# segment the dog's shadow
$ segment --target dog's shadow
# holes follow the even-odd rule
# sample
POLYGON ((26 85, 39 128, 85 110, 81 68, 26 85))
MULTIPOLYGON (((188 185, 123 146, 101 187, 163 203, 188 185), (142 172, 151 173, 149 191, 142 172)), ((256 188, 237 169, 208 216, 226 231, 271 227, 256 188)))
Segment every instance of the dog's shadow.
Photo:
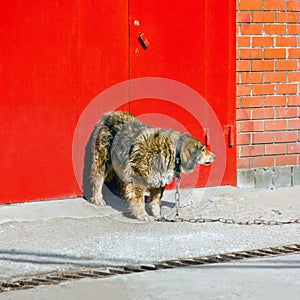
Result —
MULTIPOLYGON (((118 211, 128 218, 133 218, 130 212, 129 208, 129 204, 119 192, 118 180, 113 180, 104 183, 102 191, 103 197, 107 205, 113 209, 118 211)), ((83 181, 82 186, 83 194, 83 198, 91 203, 92 195, 92 184, 90 178, 92 162, 93 154, 92 148, 93 146, 93 138, 96 127, 95 127, 91 135, 85 148, 85 152, 83 174, 83 181)), ((162 206, 166 206, 170 208, 174 208, 174 204, 166 201, 162 201, 162 206)), ((149 209, 149 205, 147 205, 148 201, 148 196, 145 196, 146 210, 149 214, 150 213, 149 209)))

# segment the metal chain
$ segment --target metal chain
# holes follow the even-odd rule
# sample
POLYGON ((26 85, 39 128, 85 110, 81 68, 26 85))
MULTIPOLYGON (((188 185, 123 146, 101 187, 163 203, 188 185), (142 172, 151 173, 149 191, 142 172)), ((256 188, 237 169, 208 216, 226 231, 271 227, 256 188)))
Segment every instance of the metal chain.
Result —
POLYGON ((277 225, 296 224, 300 224, 300 219, 294 219, 287 221, 269 221, 261 219, 257 219, 248 221, 240 221, 232 219, 220 218, 201 218, 203 217, 197 218, 185 218, 179 217, 180 199, 179 184, 180 186, 180 178, 176 177, 174 178, 175 188, 175 197, 176 211, 175 215, 173 219, 163 218, 157 221, 172 222, 178 222, 201 223, 217 223, 217 222, 226 224, 243 225, 273 225, 271 226, 277 225))
POLYGON ((287 221, 270 221, 259 219, 257 219, 249 221, 240 221, 232 219, 219 218, 215 219, 211 218, 184 218, 176 217, 176 219, 164 219, 165 222, 179 222, 200 223, 217 223, 217 222, 226 224, 241 225, 272 225, 270 226, 279 225, 296 224, 300 224, 300 219, 294 219, 287 221))
POLYGON ((179 219, 179 215, 180 199, 179 187, 180 183, 180 177, 175 177, 174 179, 176 191, 175 189, 175 200, 176 208, 175 221, 180 221, 179 219))

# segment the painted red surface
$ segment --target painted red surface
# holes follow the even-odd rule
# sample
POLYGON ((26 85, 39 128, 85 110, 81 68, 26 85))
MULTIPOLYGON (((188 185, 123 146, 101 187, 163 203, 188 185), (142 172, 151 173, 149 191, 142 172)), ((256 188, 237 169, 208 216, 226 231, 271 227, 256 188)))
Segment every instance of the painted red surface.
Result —
MULTIPOLYGON (((235 1, 150 1, 142 3, 136 0, 100 1, 69 1, 13 0, 0 3, 0 122, 1 126, 0 137, 1 150, 0 163, 0 203, 6 203, 77 196, 82 194, 73 172, 72 157, 73 137, 77 123, 84 110, 98 94, 116 84, 126 80, 142 77, 165 77, 181 82, 193 88, 204 97, 216 113, 222 126, 234 125, 235 111, 235 48, 235 1), (149 47, 145 50, 138 39, 142 31, 144 42, 149 47), (139 27, 133 24, 134 20, 140 21, 139 27)), ((167 126, 182 130, 182 126, 202 140, 204 136, 203 129, 191 116, 192 112, 186 112, 170 103, 162 106, 161 102, 145 99, 123 105, 123 110, 129 110, 138 115, 148 115, 148 120, 156 125, 162 120, 161 127, 167 126)), ((235 184, 235 146, 227 149, 227 164, 222 184, 235 184)), ((197 186, 205 185, 205 179, 198 179, 197 186)), ((209 171, 208 167, 200 177, 205 178, 209 171)), ((99 118, 103 112, 99 110, 99 118)))
MULTIPOLYGON (((137 78, 147 76, 170 78, 189 86, 199 93, 211 107, 217 116, 221 126, 224 130, 224 136, 227 145, 235 140, 234 126, 235 120, 235 1, 196 1, 192 0, 182 1, 177 0, 169 1, 146 1, 130 0, 130 78, 137 78), (141 32, 148 43, 148 47, 145 51, 138 39, 141 32), (233 129, 229 133, 229 128, 233 129)), ((151 112, 156 114, 157 118, 152 118, 154 126, 171 127, 180 130, 182 125, 193 135, 205 142, 205 129, 200 125, 206 123, 205 118, 211 117, 208 111, 203 119, 197 121, 193 118, 197 110, 208 109, 199 103, 194 103, 194 109, 185 112, 173 103, 155 101, 130 103, 130 111, 139 116, 151 112), (160 115, 167 115, 177 121, 177 125, 169 119, 160 118, 160 115)), ((226 168, 222 182, 215 181, 211 184, 223 184, 236 185, 236 147, 227 147, 226 153, 221 152, 218 159, 226 159, 226 168)), ((201 167, 200 174, 197 181, 196 186, 205 186, 207 182, 211 168, 201 167)), ((182 186, 189 187, 194 186, 196 182, 186 180, 182 186)), ((183 94, 182 104, 183 108, 191 99, 185 99, 183 94)), ((218 149, 210 149, 219 153, 218 149)), ((209 130, 211 136, 215 133, 209 130)))

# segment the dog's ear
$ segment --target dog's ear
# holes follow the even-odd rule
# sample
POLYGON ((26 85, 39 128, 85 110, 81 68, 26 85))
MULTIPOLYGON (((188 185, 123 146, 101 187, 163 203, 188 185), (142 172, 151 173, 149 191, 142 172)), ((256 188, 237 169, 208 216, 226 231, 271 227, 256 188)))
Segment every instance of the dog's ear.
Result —
POLYGON ((197 164, 198 158, 204 146, 203 144, 188 134, 184 134, 180 137, 181 141, 180 154, 182 171, 185 173, 192 171, 197 164))

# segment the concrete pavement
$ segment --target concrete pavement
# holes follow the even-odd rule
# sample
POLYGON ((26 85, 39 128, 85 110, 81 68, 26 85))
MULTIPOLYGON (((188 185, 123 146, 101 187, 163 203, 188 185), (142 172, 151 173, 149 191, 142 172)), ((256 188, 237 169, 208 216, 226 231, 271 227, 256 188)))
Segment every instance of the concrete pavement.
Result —
MULTIPOLYGON (((75 270, 87 267, 96 267, 100 265, 117 266, 156 262, 163 260, 282 245, 300 242, 300 224, 276 226, 244 226, 215 223, 194 224, 182 223, 141 222, 129 217, 127 203, 109 194, 108 206, 104 207, 95 206, 82 199, 75 199, 38 202, 0 206, 0 281, 56 271, 75 270)), ((32 293, 28 299, 59 299, 56 293, 71 293, 75 286, 82 287, 82 293, 98 294, 96 286, 107 291, 107 299, 119 299, 109 297, 110 286, 113 297, 118 292, 111 287, 120 287, 120 291, 127 291, 129 296, 121 299, 181 299, 182 292, 204 296, 184 299, 252 299, 247 293, 268 286, 271 294, 272 286, 288 297, 299 290, 299 256, 278 257, 280 264, 275 263, 272 268, 263 266, 261 261, 253 262, 256 267, 247 267, 246 262, 240 262, 241 266, 236 268, 217 266, 180 269, 119 276, 97 281, 89 280, 75 281, 52 287, 41 287, 26 291, 14 291, 0 294, 0 299, 19 299, 17 295, 24 292, 32 293), (268 283, 262 284, 262 278, 271 275, 274 270, 275 277, 268 283), (209 292, 207 285, 200 284, 206 276, 211 285, 211 294, 204 294, 209 292), (156 289, 161 290, 165 286, 167 290, 154 297, 156 289), (166 293, 173 284, 178 287, 170 294, 166 293), (39 294, 39 291, 51 289, 51 293, 39 294), (229 285, 236 289, 225 288, 229 285), (181 291, 183 285, 188 287, 181 291)), ((237 220, 250 220, 259 219, 285 221, 300 218, 300 187, 286 188, 272 190, 248 191, 230 187, 182 190, 180 215, 184 217, 223 218, 231 218, 237 220)), ((163 205, 165 214, 172 217, 175 213, 174 202, 174 191, 168 191, 164 198, 163 205)), ((91 299, 105 299, 100 297, 91 299)))
POLYGON ((100 279, 85 279, 65 282, 56 286, 41 286, 33 289, 16 291, 0 294, 0 299, 27 300, 63 300, 100 299, 113 300, 117 299, 128 300, 136 299, 155 300, 163 300, 172 299, 177 300, 222 299, 239 300, 243 299, 256 300, 280 300, 284 299, 299 300, 300 290, 300 255, 286 256, 256 260, 251 260, 213 265, 208 265, 197 267, 188 267, 176 269, 155 271, 125 275, 117 275, 110 278, 100 279))

